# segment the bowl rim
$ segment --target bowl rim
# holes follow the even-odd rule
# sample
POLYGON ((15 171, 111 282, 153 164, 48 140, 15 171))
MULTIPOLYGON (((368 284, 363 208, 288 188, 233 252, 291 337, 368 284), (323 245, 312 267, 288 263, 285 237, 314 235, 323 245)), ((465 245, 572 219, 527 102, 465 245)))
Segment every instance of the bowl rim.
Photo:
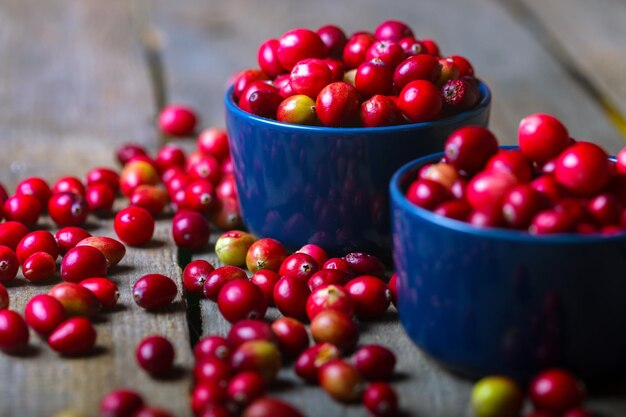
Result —
MULTIPOLYGON (((413 217, 417 217, 443 228, 452 230, 467 235, 480 236, 496 240, 543 244, 568 244, 572 245, 616 241, 626 241, 626 231, 605 235, 597 233, 591 234, 562 233, 556 234, 534 235, 526 231, 493 227, 485 228, 480 228, 465 222, 438 215, 433 212, 410 203, 402 191, 402 184, 408 174, 416 174, 419 168, 425 165, 439 160, 444 155, 444 151, 421 157, 405 164, 394 173, 390 181, 389 188, 391 202, 413 217)), ((518 149, 518 146, 501 146, 500 149, 518 149)), ((394 211, 391 207, 392 230, 394 211)))
POLYGON ((251 114, 240 109, 233 99, 233 94, 234 86, 231 85, 226 91, 224 97, 224 101, 227 113, 233 113, 238 116, 247 118, 259 124, 270 126, 275 129, 289 131, 294 131, 314 133, 357 134, 361 135, 368 132, 377 133, 394 133, 443 126, 460 123, 465 120, 469 119, 489 108, 492 97, 491 91, 485 83, 478 79, 476 79, 480 93, 481 99, 475 107, 469 110, 456 114, 452 116, 427 122, 377 127, 336 127, 314 126, 282 123, 276 120, 262 117, 251 114))

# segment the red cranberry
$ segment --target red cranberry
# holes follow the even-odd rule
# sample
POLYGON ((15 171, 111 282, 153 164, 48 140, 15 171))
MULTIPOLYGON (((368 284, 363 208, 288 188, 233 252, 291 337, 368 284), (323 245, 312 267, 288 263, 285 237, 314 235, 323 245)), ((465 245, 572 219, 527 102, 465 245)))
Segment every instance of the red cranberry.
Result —
POLYGON ((259 372, 266 380, 271 381, 275 378, 281 366, 281 356, 277 346, 273 343, 263 340, 252 340, 244 343, 237 348, 231 359, 231 365, 236 372, 249 371, 259 372))
POLYGON ((263 293, 269 305, 273 306, 275 305, 273 295, 274 289, 280 278, 280 275, 273 271, 269 270, 259 270, 252 275, 250 279, 252 283, 256 285, 263 293))
POLYGON ((322 270, 330 269, 331 270, 338 270, 346 274, 350 278, 354 277, 354 272, 351 268, 350 264, 346 260, 342 258, 329 258, 323 265, 322 270))
POLYGON ((392 377, 396 362, 395 355, 390 350, 383 346, 377 345, 366 345, 357 350, 352 357, 354 365, 363 377, 371 381, 384 380, 388 380, 392 377))
POLYGON ((574 408, 564 413, 562 417, 594 417, 594 414, 593 414, 589 411, 583 408, 574 408))
POLYGON ((216 195, 218 199, 233 198, 238 198, 237 190, 234 177, 233 175, 228 175, 224 176, 216 188, 216 195))
POLYGON ((74 177, 63 177, 58 180, 54 184, 51 191, 52 195, 60 193, 70 193, 77 194, 83 196, 85 195, 85 187, 82 182, 78 178, 74 177))
POLYGON ((0 246, 0 283, 6 283, 12 281, 16 277, 19 267, 19 261, 14 251, 9 248, 5 246, 0 246))
POLYGON ((533 188, 541 193, 549 199, 551 203, 555 203, 564 197, 565 193, 564 189, 559 185, 554 177, 545 175, 534 179, 530 184, 533 188))
POLYGON ((390 97, 381 95, 375 95, 362 103, 360 109, 360 119, 362 127, 372 127, 389 126, 399 124, 401 121, 401 115, 394 99, 390 97))
POLYGON ((141 408, 131 417, 174 417, 170 413, 166 411, 156 407, 150 407, 146 406, 146 407, 141 408))
POLYGON ((41 213, 41 206, 38 199, 34 196, 30 195, 15 195, 8 198, 4 203, 4 216, 6 220, 20 222, 29 228, 34 226, 37 222, 41 213))
POLYGON ((200 417, 236 417, 236 415, 232 412, 228 406, 219 404, 212 404, 205 408, 200 417))
POLYGON ((294 94, 302 94, 313 98, 317 97, 318 93, 332 80, 332 74, 329 67, 323 60, 314 58, 300 60, 291 71, 289 80, 291 88, 294 94))
POLYGON ((247 275, 245 271, 240 268, 233 266, 223 266, 211 271, 206 278, 203 285, 203 294, 209 299, 213 301, 217 301, 219 293, 224 285, 229 282, 235 280, 247 280, 247 275))
POLYGON ((556 163, 555 170, 556 181, 571 193, 578 196, 589 197, 599 192, 607 183, 611 174, 611 170, 607 154, 597 145, 587 142, 579 142, 564 150, 560 155, 556 163))
POLYGON ((179 146, 171 144, 167 144, 159 149, 155 162, 159 167, 162 173, 169 168, 174 167, 184 167, 186 160, 185 153, 179 146))
POLYGON ((515 186, 517 181, 513 175, 501 172, 482 172, 472 178, 468 185, 466 190, 467 196, 467 200, 472 207, 476 210, 486 212, 490 212, 501 211, 502 203, 509 190, 515 186))
POLYGON ((452 55, 446 58, 451 59, 454 63, 459 69, 460 74, 458 75, 461 77, 467 77, 465 76, 474 77, 474 71, 473 67, 469 61, 465 57, 457 55, 452 55))
POLYGON ((367 97, 370 97, 377 94, 387 94, 391 91, 393 80, 392 68, 378 57, 370 61, 366 61, 359 65, 355 77, 355 86, 359 93, 367 97))
POLYGON ((267 382, 259 373, 248 371, 246 372, 242 372, 234 376, 228 383, 227 391, 229 400, 240 406, 245 406, 266 393, 267 389, 267 382))
POLYGON ((406 197, 411 203, 423 208, 431 210, 445 201, 451 198, 451 192, 440 183, 426 179, 419 179, 411 183, 406 193, 406 197))
POLYGON ((49 290, 49 295, 60 302, 67 316, 73 316, 92 317, 100 310, 101 306, 99 301, 93 293, 87 289, 75 283, 65 282, 56 285, 49 290))
POLYGON ((435 119, 439 114, 443 105, 443 99, 439 91, 435 85, 429 81, 423 80, 417 80, 409 83, 403 88, 398 97, 398 106, 403 114, 409 121, 414 123, 425 122, 435 119))
POLYGON ((277 339, 282 353, 291 357, 296 357, 309 347, 309 337, 305 327, 301 322, 293 318, 287 317, 281 317, 272 323, 271 328, 277 339))
POLYGON ((135 413, 144 406, 144 399, 136 392, 129 389, 117 389, 110 392, 103 397, 100 402, 100 417, 133 417, 135 413))
POLYGON ((28 343, 29 337, 29 332, 25 321, 16 311, 5 309, 0 311, 0 350, 1 350, 7 353, 17 353, 24 349, 28 343))
POLYGON ((101 277, 106 276, 107 270, 107 260, 100 250, 90 246, 76 246, 68 251, 62 260, 60 269, 61 273, 61 277, 64 281, 73 282, 79 282, 90 277, 101 277))
POLYGON ((115 283, 105 278, 94 277, 96 278, 91 278, 81 281, 79 285, 91 291, 97 298, 103 308, 111 308, 116 304, 119 297, 119 289, 115 283))
POLYGON ((147 243, 153 237, 155 225, 154 217, 145 209, 137 206, 132 206, 119 211, 115 218, 114 226, 115 231, 120 240, 131 246, 141 246, 147 243))
POLYGON ((376 28, 375 33, 376 38, 380 40, 385 40, 398 41, 403 38, 410 37, 414 36, 412 31, 410 27, 404 23, 400 21, 388 20, 383 22, 376 28))
POLYGON ((374 276, 360 276, 347 283, 345 287, 354 303, 354 308, 356 316, 360 319, 370 319, 379 317, 385 313, 389 305, 390 301, 386 283, 382 280, 374 276))
POLYGON ((207 382, 195 386, 191 393, 190 402, 190 406, 192 411, 195 416, 199 416, 206 409, 213 405, 221 405, 227 402, 227 395, 225 387, 213 382, 207 382))
POLYGON ((211 215, 211 221, 219 228, 225 230, 237 229, 243 227, 243 222, 238 202, 236 198, 226 198, 222 200, 218 200, 217 210, 211 215))
POLYGON ((319 28, 316 32, 326 47, 329 55, 335 57, 341 57, 344 47, 348 40, 345 34, 342 29, 336 26, 332 25, 326 25, 319 28))
POLYGON ((319 35, 307 29, 298 28, 286 32, 279 40, 279 46, 277 51, 280 64, 287 70, 291 70, 298 62, 306 58, 324 58, 327 52, 326 47, 319 35))
POLYGON ((285 68, 280 63, 278 59, 278 51, 280 44, 277 39, 268 39, 260 45, 257 54, 257 60, 260 68, 266 76, 273 78, 285 72, 285 68))
POLYGON ((571 214, 565 211, 561 211, 550 209, 539 212, 535 217, 534 217, 529 227, 529 231, 535 234, 566 233, 571 231, 575 225, 575 220, 571 214))
POLYGON ((203 359, 212 357, 224 361, 230 358, 232 351, 232 347, 224 337, 212 335, 204 337, 198 341, 194 348, 194 357, 196 361, 200 361, 203 359))
POLYGON ((460 174, 454 166, 446 163, 437 163, 433 164, 429 164, 421 168, 418 174, 418 178, 423 179, 431 180, 439 183, 449 190, 453 191, 452 189, 454 185, 460 178, 460 174))
POLYGON ((405 51, 399 43, 388 41, 377 41, 369 48, 366 54, 366 60, 370 60, 379 59, 389 66, 389 71, 393 74, 393 70, 407 57, 405 51))
POLYGON ((48 343, 51 348, 61 354, 71 356, 85 354, 92 350, 95 345, 97 336, 96 331, 91 323, 88 319, 81 317, 75 317, 67 320, 62 323, 52 332, 48 338, 48 343))
POLYGON ((199 213, 191 211, 181 211, 175 215, 172 224, 172 235, 177 246, 191 250, 199 250, 207 245, 210 235, 210 227, 207 219, 199 213))
POLYGON ((25 225, 20 222, 14 221, 7 221, 3 223, 0 223, 0 246, 5 246, 9 248, 13 251, 15 251, 21 239, 29 233, 28 229, 25 225))
POLYGON ((366 253, 358 252, 352 252, 345 255, 343 259, 350 265, 350 269, 357 275, 372 275, 378 277, 384 277, 385 272, 385 268, 382 262, 375 256, 366 253))
POLYGON ((466 221, 468 217, 472 210, 470 205, 464 200, 450 200, 448 201, 444 201, 433 210, 434 213, 445 217, 462 221, 466 221))
POLYGON ((398 277, 397 273, 394 273, 391 277, 387 285, 389 290, 390 300, 394 305, 395 306, 397 306, 398 297, 397 288, 398 277))
POLYGON ((1 284, 0 285, 0 310, 8 309, 10 301, 8 292, 5 286, 1 284))
POLYGON ((115 239, 104 236, 91 236, 82 240, 76 244, 76 247, 87 246, 93 247, 99 250, 105 257, 109 268, 116 266, 125 255, 126 249, 124 245, 115 239))
POLYGON ((27 258, 22 265, 22 273, 26 279, 32 282, 39 282, 44 281, 52 277, 56 271, 56 263, 53 257, 49 254, 45 252, 36 252, 27 258))
POLYGON ((210 127, 201 132, 196 142, 197 148, 200 152, 206 155, 209 155, 223 162, 229 155, 230 153, 229 141, 227 133, 224 129, 210 127))
POLYGON ((125 165, 133 159, 139 156, 148 156, 145 149, 139 145, 133 144, 124 144, 117 149, 116 156, 118 160, 121 165, 125 165))
POLYGON ((87 174, 86 177, 86 183, 88 187, 90 187, 98 184, 102 184, 106 185, 115 192, 117 192, 119 188, 119 174, 113 170, 108 168, 102 167, 92 168, 87 174))
POLYGON ((250 84, 244 91, 238 102, 239 107, 243 110, 254 115, 269 118, 275 118, 277 110, 283 99, 276 87, 264 81, 257 81, 250 84))
POLYGON ((453 60, 449 59, 445 59, 439 58, 438 60, 441 67, 441 74, 439 78, 436 83, 437 86, 441 87, 447 82, 451 80, 459 79, 460 75, 460 72, 457 66, 455 65, 453 60))
POLYGON ((267 302, 264 295, 258 287, 247 280, 241 279, 236 279, 225 284, 219 292, 217 303, 219 310, 226 320, 232 323, 245 319, 258 319, 263 318, 267 309, 267 302))
POLYGON ((41 207, 45 207, 48 201, 52 194, 51 190, 49 186, 46 181, 41 178, 37 177, 31 177, 22 181, 17 185, 15 194, 22 195, 31 195, 35 197, 39 200, 41 207))
POLYGON ((355 347, 359 337, 359 332, 356 324, 350 316, 341 311, 329 309, 322 311, 313 318, 311 322, 311 334, 316 343, 328 342, 333 344, 344 353, 350 351, 355 347))
POLYGON ((552 116, 545 114, 533 114, 523 119, 520 123, 518 131, 518 139, 521 152, 529 159, 541 163, 545 163, 560 154, 568 145, 569 139, 569 135, 564 125, 557 119, 552 116))
POLYGON ((265 340, 273 343, 277 341, 270 325, 262 320, 247 319, 236 322, 231 328, 228 333, 227 338, 229 345, 236 348, 247 341, 254 340, 265 340))
POLYGON ((52 256, 53 260, 55 260, 59 253, 59 248, 56 239, 49 231, 39 230, 27 234, 19 243, 16 249, 16 254, 20 263, 24 263, 28 257, 37 252, 45 252, 52 256))
POLYGON ((47 336, 53 332, 65 319, 65 311, 62 304, 55 298, 49 295, 41 294, 33 297, 26 305, 24 315, 25 320, 29 327, 43 336, 47 336))
POLYGON ((256 240, 249 248, 246 257, 246 263, 248 270, 253 273, 257 272, 258 270, 267 269, 277 272, 286 256, 286 251, 283 245, 275 239, 267 238, 256 240))
POLYGON ((449 80, 441 87, 441 91, 444 101, 447 110, 453 111, 462 111, 470 109, 474 107, 480 98, 480 93, 475 83, 472 80, 458 79, 449 80))
POLYGON ((540 374, 530 383, 530 394, 531 400, 536 409, 541 410, 560 415, 572 408, 580 406, 585 397, 585 387, 576 377, 567 371, 560 369, 551 369, 540 374))
POLYGON ((353 402, 357 400, 361 397, 363 386, 363 382, 362 378, 356 369, 348 363, 338 358, 327 363, 320 368, 318 377, 321 386, 331 397, 338 401, 345 402, 353 402))
POLYGON ((245 409, 243 413, 243 417, 305 417, 297 409, 282 400, 267 397, 263 397, 256 400, 245 409))
POLYGON ((606 226, 607 225, 619 223, 620 205, 617 198, 613 195, 608 193, 601 193, 592 198, 587 205, 587 210, 593 219, 597 224, 606 226))
POLYGON ((170 305, 176 297, 177 293, 177 287, 175 282, 167 276, 159 274, 147 274, 138 279, 133 286, 132 292, 135 302, 141 307, 148 310, 162 309, 170 305))
POLYGON ((66 254, 69 250, 76 246, 81 241, 91 236, 91 234, 85 230, 79 227, 65 227, 56 232, 55 237, 59 248, 59 252, 62 256, 66 254))
POLYGON ((488 160, 484 171, 495 171, 509 173, 516 177, 519 182, 529 182, 532 178, 532 169, 530 163, 522 153, 516 149, 511 150, 501 150, 488 160))
MULTIPOLYGON (((264 81, 268 80, 268 76, 264 72, 257 69, 246 69, 238 74, 234 81, 233 90, 234 99, 239 100, 248 86, 257 81, 264 81)), ((284 70, 281 66, 281 70, 284 71, 284 70)))
POLYGON ((418 80, 425 80, 434 83, 438 80, 441 75, 441 66, 438 60, 431 55, 419 54, 408 58, 401 62, 395 69, 393 76, 393 84, 398 91, 403 89, 410 82, 418 80))
POLYGON ((324 126, 345 126, 353 123, 357 119, 359 108, 359 99, 357 89, 350 84, 343 82, 333 82, 324 87, 317 97, 315 110, 320 121, 324 126))
POLYGON ((375 382, 365 389, 362 400, 365 407, 376 417, 393 417, 397 415, 398 405, 398 400, 397 395, 393 388, 388 383, 382 382, 375 382))
POLYGON ((185 193, 186 207, 191 210, 203 213, 207 213, 214 207, 215 199, 215 188, 212 183, 207 180, 201 179, 190 182, 185 188, 185 193))
POLYGON ((306 309, 307 315, 311 320, 321 312, 329 309, 338 310, 343 312, 350 316, 354 313, 355 307, 354 301, 347 290, 340 286, 334 285, 326 285, 328 286, 319 287, 314 290, 308 298, 306 302, 306 309))
POLYGON ((125 165, 120 175, 120 189, 125 196, 130 197, 135 189, 142 185, 157 185, 160 181, 160 180, 157 170, 150 162, 143 160, 133 160, 125 165))
POLYGON ((197 123, 197 117, 195 113, 191 108, 181 105, 176 105, 172 104, 163 108, 160 113, 158 123, 161 131, 169 135, 177 137, 192 135, 197 123))
POLYGON ((306 281, 302 279, 288 275, 280 279, 275 286, 273 293, 274 302, 279 311, 285 316, 295 318, 299 320, 306 320, 307 316, 306 309, 307 299, 311 293, 306 281))
POLYGON ((232 368, 229 363, 214 356, 211 357, 206 357, 196 363, 193 370, 195 383, 199 384, 208 383, 216 383, 225 387, 232 374, 232 368))
POLYGON ((292 275, 302 279, 308 280, 318 269, 317 262, 309 255, 302 253, 295 253, 286 257, 281 264, 278 274, 281 276, 288 275, 292 275))
POLYGON ((319 368, 329 361, 340 357, 341 353, 337 347, 331 343, 319 343, 304 350, 298 357, 295 364, 294 369, 297 375, 309 383, 316 383, 318 380, 318 372, 319 368))
POLYGON ((338 270, 328 269, 315 272, 308 281, 308 285, 311 291, 323 286, 331 285, 343 286, 350 280, 350 276, 342 271, 338 270))
POLYGON ((168 200, 168 196, 166 190, 160 186, 150 185, 141 185, 135 188, 130 197, 130 205, 141 207, 147 210, 151 215, 155 217, 160 215, 166 207, 168 200))
POLYGON ((184 287, 187 292, 192 294, 203 295, 204 284, 210 273, 211 273, 216 269, 207 260, 194 260, 185 267, 182 278, 184 287))
POLYGON ((524 229, 528 227, 536 214, 547 206, 547 200, 544 195, 527 184, 520 184, 510 189, 504 197, 502 204, 502 212, 504 220, 513 228, 524 229))
POLYGON ((140 366, 153 377, 162 377, 167 375, 172 371, 175 354, 174 346, 167 338, 158 335, 154 335, 143 338, 138 345, 135 352, 137 361, 140 366))
POLYGON ((115 192, 105 184, 98 184, 88 187, 85 198, 89 211, 94 213, 99 216, 106 217, 112 213, 113 205, 115 198, 115 192))
POLYGON ((360 33, 351 37, 346 44, 343 51, 342 56, 347 69, 357 68, 360 64, 366 60, 367 52, 376 41, 376 39, 372 34, 366 33, 360 33))
POLYGON ((490 158, 498 152, 498 142, 494 135, 488 130, 484 128, 475 126, 469 126, 455 130, 447 139, 445 145, 445 151, 446 161, 460 170, 473 174, 481 170, 490 158))

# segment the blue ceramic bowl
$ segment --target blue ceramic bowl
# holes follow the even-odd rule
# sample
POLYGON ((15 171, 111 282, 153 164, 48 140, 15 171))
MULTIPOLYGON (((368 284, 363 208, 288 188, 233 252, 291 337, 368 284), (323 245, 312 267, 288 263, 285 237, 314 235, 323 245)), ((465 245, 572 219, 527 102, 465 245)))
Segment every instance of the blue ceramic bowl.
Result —
POLYGON ((599 236, 563 234, 537 237, 522 231, 477 228, 465 223, 443 217, 409 203, 403 193, 423 165, 440 160, 442 153, 421 158, 405 165, 391 178, 390 189, 392 210, 394 261, 399 280, 399 315, 406 332, 416 344, 446 367, 471 376, 501 373, 526 378, 538 370, 550 366, 564 366, 587 378, 626 375, 626 234, 603 237, 599 236))
POLYGON ((492 95, 487 86, 480 82, 481 102, 474 109, 448 118, 426 123, 374 128, 331 128, 284 124, 273 120, 255 116, 241 110, 233 100, 231 87, 225 95, 226 119, 242 214, 247 227, 258 236, 276 238, 289 247, 296 249, 307 243, 318 243, 334 254, 344 254, 349 251, 362 250, 389 258, 391 246, 388 203, 388 184, 393 172, 405 163, 415 158, 441 150, 448 135, 457 128, 466 125, 487 126, 492 95))

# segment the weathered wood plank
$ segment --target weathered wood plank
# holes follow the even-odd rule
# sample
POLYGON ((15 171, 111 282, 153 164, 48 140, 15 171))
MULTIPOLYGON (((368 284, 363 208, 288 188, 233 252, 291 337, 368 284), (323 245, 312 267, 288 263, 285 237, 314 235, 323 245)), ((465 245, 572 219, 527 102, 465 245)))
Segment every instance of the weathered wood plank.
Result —
MULTIPOLYGON (((18 181, 28 176, 39 175, 52 182, 62 175, 84 176, 89 168, 98 165, 112 166, 115 146, 127 141, 135 141, 154 149, 158 144, 150 121, 154 110, 148 77, 131 24, 130 5, 122 1, 114 4, 53 1, 46 2, 9 0, 0 6, 0 53, 3 57, 0 74, 0 180, 11 192, 18 181)), ((0 354, 0 413, 2 417, 24 416, 47 417, 62 409, 73 408, 95 416, 101 396, 113 388, 124 386, 139 390, 153 403, 183 416, 187 415, 188 374, 182 371, 178 378, 165 381, 151 380, 136 364, 133 352, 140 339, 150 334, 164 334, 176 344, 179 365, 186 367, 191 363, 184 306, 180 297, 170 310, 157 314, 145 312, 132 302, 131 287, 135 280, 145 273, 163 273, 180 282, 180 271, 176 264, 176 250, 169 242, 169 220, 158 221, 154 242, 146 248, 129 248, 125 259, 109 276, 120 288, 120 305, 113 312, 100 315, 95 323, 98 334, 97 348, 93 354, 82 358, 61 358, 32 332, 30 354, 19 357, 0 354)), ((55 282, 37 286, 27 283, 20 274, 9 290, 12 308, 22 313, 27 302, 34 294, 46 293, 55 282)), ((101 221, 90 217, 93 234, 115 236, 111 220, 101 221)), ((50 224, 44 217, 41 224, 50 224)))

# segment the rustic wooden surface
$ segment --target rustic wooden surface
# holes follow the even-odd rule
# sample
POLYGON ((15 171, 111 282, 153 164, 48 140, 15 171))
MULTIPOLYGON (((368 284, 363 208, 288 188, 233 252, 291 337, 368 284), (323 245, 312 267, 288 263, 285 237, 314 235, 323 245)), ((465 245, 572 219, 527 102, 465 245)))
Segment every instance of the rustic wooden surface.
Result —
MULTIPOLYGON (((113 164, 112 148, 126 141, 140 142, 154 152, 159 140, 153 126, 154 110, 159 97, 193 105, 202 115, 203 125, 223 125, 222 97, 228 77, 236 71, 254 65, 259 42, 297 26, 316 28, 327 23, 339 24, 349 32, 371 27, 388 18, 401 18, 413 26, 418 36, 436 38, 445 54, 462 52, 474 62, 477 72, 494 90, 491 125, 503 143, 514 143, 518 120, 532 112, 550 112, 564 120, 574 137, 594 140, 615 153, 625 142, 594 93, 566 68, 563 61, 537 33, 537 25, 553 34, 557 46, 573 57, 571 64, 622 112, 626 111, 625 68, 622 17, 626 15, 626 4, 617 0, 546 1, 507 0, 440 0, 421 4, 408 0, 381 3, 373 0, 282 2, 277 0, 228 2, 214 0, 107 2, 4 0, 0 8, 0 181, 11 188, 25 176, 40 175, 52 181, 63 175, 84 175, 90 166, 113 164), (532 22, 515 7, 521 4, 534 16, 532 22), (142 44, 148 42, 153 50, 146 61, 142 44), (162 60, 164 74, 158 71, 162 60)), ((130 285, 143 273, 158 272, 180 279, 175 250, 170 241, 167 221, 160 221, 154 248, 130 249, 121 267, 110 276, 120 285, 122 307, 98 320, 98 352, 90 358, 60 360, 33 333, 31 354, 19 358, 0 354, 0 416, 49 416, 62 408, 75 408, 95 417, 100 396, 115 386, 134 386, 158 404, 182 416, 188 415, 187 396, 190 380, 184 369, 191 365, 185 307, 180 300, 170 312, 149 315, 135 306, 130 297, 130 285), (138 369, 133 358, 135 345, 143 335, 162 332, 176 341, 181 371, 179 378, 154 382, 138 369)), ((398 355, 400 372, 395 382, 405 416, 470 416, 467 407, 471 382, 447 373, 432 363, 407 339, 390 308, 386 318, 364 328, 361 343, 375 342, 390 345, 398 355)), ((286 369, 279 376, 284 383, 275 394, 301 406, 308 416, 365 416, 362 406, 338 406, 318 388, 304 386, 286 369)), ((198 309, 190 305, 191 323, 200 334, 226 334, 228 327, 212 302, 202 301, 198 309)), ((626 416, 626 389, 601 390, 590 402, 590 407, 606 416, 626 416)), ((48 290, 49 286, 33 286, 21 280, 9 289, 13 308, 21 312, 30 295, 48 290)), ((114 236, 110 221, 92 220, 95 233, 114 236)), ((215 255, 209 252, 195 256, 215 261, 215 255)))

